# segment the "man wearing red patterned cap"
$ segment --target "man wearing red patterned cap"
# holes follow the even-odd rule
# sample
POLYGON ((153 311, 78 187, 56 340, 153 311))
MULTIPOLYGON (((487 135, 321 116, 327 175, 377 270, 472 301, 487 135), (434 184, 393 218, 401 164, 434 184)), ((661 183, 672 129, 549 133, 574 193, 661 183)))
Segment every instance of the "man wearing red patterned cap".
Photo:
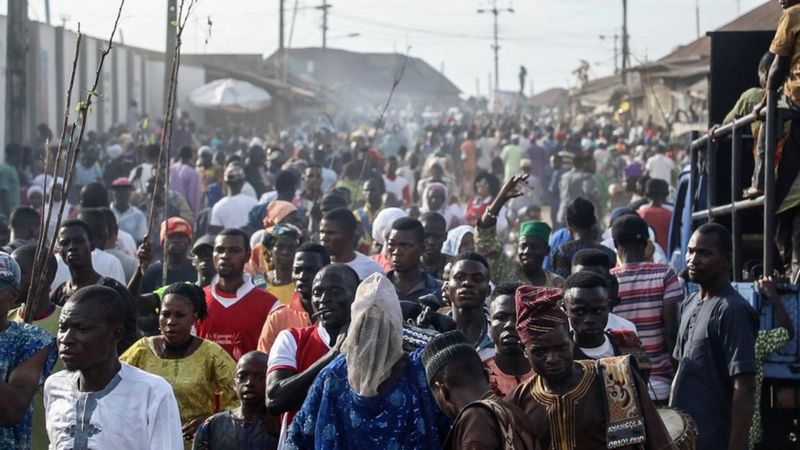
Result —
MULTIPOLYGON (((168 264, 166 285, 178 282, 195 282, 197 278, 197 273, 188 256, 188 252, 191 247, 193 235, 191 225, 186 221, 178 217, 172 217, 161 223, 160 242, 163 247, 166 243, 167 264, 168 264)), ((163 262, 159 261, 151 265, 142 265, 140 260, 140 270, 145 270, 142 277, 140 293, 147 294, 166 284, 162 283, 163 269, 163 262)))
POLYGON ((669 436, 644 386, 631 367, 628 356, 605 358, 594 361, 574 361, 566 314, 558 305, 562 295, 560 289, 523 286, 516 291, 516 303, 518 319, 517 328, 528 358, 536 374, 510 394, 507 400, 521 408, 532 421, 539 446, 553 450, 569 450, 577 448, 584 450, 621 448, 626 449, 661 449, 670 447, 669 436))

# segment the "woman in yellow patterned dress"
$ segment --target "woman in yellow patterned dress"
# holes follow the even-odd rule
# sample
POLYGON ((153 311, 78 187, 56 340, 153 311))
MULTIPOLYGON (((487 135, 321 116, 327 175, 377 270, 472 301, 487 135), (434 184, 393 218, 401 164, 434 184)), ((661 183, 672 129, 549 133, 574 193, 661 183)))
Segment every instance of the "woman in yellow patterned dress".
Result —
POLYGON ((204 319, 207 314, 204 292, 201 288, 189 283, 175 283, 169 286, 162 298, 159 316, 160 335, 142 338, 134 344, 121 356, 120 360, 146 371, 164 378, 171 384, 179 407, 185 442, 188 449, 198 426, 208 417, 217 412, 235 407, 238 403, 233 386, 233 378, 235 371, 235 362, 220 346, 213 342, 192 336, 191 331, 195 321, 204 319))

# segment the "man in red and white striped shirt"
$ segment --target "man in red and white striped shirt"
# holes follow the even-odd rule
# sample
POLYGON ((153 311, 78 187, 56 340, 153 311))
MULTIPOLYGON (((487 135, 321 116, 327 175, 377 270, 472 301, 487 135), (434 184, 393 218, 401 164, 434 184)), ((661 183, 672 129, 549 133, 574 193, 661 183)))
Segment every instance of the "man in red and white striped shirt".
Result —
POLYGON ((684 292, 676 274, 668 265, 648 262, 645 258, 645 251, 649 234, 646 222, 637 215, 623 215, 612 224, 612 234, 621 265, 610 271, 618 279, 620 303, 613 309, 615 313, 636 324, 638 335, 652 364, 649 393, 652 399, 658 403, 666 403, 669 397, 670 385, 674 374, 671 356, 675 344, 678 322, 678 306, 684 298, 684 292))

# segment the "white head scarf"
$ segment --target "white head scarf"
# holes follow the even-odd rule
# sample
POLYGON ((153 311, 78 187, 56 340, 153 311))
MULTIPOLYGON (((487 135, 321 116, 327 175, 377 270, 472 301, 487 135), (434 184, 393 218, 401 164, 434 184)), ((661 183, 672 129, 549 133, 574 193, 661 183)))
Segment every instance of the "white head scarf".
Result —
POLYGON ((391 229, 392 224, 398 219, 408 217, 406 212, 399 208, 386 208, 381 210, 375 218, 372 224, 372 239, 383 246, 385 244, 386 236, 391 229))
POLYGON ((442 247, 442 253, 447 255, 454 256, 458 255, 461 244, 465 236, 470 233, 474 235, 475 231, 474 227, 467 225, 461 225, 449 231, 446 239, 442 247))
POLYGON ((263 139, 257 136, 254 136, 249 142, 249 147, 263 147, 264 143, 263 139))
POLYGON ((119 157, 124 153, 124 150, 122 146, 118 144, 114 144, 106 148, 106 153, 110 160, 115 160, 119 157))
POLYGON ((420 209, 420 213, 432 212, 436 212, 442 215, 445 219, 447 229, 463 223, 464 221, 463 213, 458 205, 454 203, 450 203, 449 191, 445 184, 438 182, 429 182, 423 190, 422 199, 422 203, 420 209), (445 199, 441 208, 435 211, 431 210, 428 200, 428 193, 432 190, 438 190, 443 192, 445 199))
POLYGON ((393 367, 404 355, 402 335, 403 319, 399 301, 394 285, 382 274, 375 273, 363 281, 357 289, 351 308, 351 322, 342 346, 342 352, 346 357, 348 380, 351 388, 360 395, 369 397, 377 395, 379 386, 390 376, 393 367))
POLYGON ((35 193, 39 193, 40 194, 44 197, 44 189, 40 186, 36 185, 32 185, 28 188, 27 192, 27 196, 30 198, 31 195, 35 193))
POLYGON ((446 185, 442 183, 438 182, 429 182, 425 187, 422 194, 420 212, 424 213, 427 212, 437 212, 445 216, 448 203, 449 199, 449 193, 446 185), (444 194, 444 201, 440 209, 435 211, 431 210, 428 200, 428 193, 432 190, 441 190, 444 194))

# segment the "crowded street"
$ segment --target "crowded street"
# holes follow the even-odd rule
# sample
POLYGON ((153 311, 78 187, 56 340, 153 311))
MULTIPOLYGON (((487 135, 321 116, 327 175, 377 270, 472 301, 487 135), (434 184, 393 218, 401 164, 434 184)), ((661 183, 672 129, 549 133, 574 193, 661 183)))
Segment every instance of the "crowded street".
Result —
POLYGON ((0 167, 0 450, 634 450, 779 450, 800 448, 800 111, 800 0, 676 1, 671 5, 622 0, 455 1, 438 4, 342 0, 317 3, 273 0, 268 13, 237 0, 227 10, 207 0, 148 1, 154 12, 135 0, 57 4, 33 0, 8 0, 0 15, 4 110, 0 167), (551 42, 518 25, 532 19, 538 2, 557 27, 571 29, 551 42), (253 35, 255 17, 272 38, 258 48, 234 39, 237 25, 253 35), (568 45, 583 26, 603 25, 580 45, 568 45), (152 45, 147 26, 164 30, 167 35, 152 45), (307 34, 322 31, 322 46, 306 44, 307 34), (450 29, 435 21, 452 13, 450 29))

